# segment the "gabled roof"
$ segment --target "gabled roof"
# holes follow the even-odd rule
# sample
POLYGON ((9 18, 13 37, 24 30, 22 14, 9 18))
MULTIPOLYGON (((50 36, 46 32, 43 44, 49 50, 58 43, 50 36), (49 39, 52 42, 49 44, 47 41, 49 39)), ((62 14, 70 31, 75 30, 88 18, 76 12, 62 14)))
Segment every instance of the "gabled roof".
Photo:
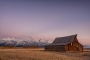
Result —
POLYGON ((65 45, 70 43, 73 42, 74 38, 78 36, 77 35, 76 33, 75 35, 73 35, 62 37, 55 38, 55 40, 53 41, 54 42, 48 45, 65 45))

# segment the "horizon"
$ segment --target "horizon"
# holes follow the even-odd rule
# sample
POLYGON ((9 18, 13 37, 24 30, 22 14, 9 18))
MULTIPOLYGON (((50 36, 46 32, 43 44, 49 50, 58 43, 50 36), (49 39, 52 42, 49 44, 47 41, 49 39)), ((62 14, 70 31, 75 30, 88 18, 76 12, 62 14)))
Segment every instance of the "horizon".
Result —
POLYGON ((36 39, 42 38, 44 39, 48 39, 52 41, 57 37, 70 36, 68 35, 78 34, 77 37, 78 40, 81 44, 86 45, 90 45, 90 26, 89 28, 90 24, 90 6, 89 8, 90 4, 90 1, 88 0, 78 0, 74 1, 70 0, 66 1, 68 0, 29 0, 31 1, 27 0, 7 0, 9 1, 5 0, 0 0, 0 37, 5 38, 7 37, 19 39, 27 39, 29 35, 30 36, 36 39))
MULTIPOLYGON (((53 42, 55 39, 53 40, 45 39, 41 38, 37 39, 32 37, 30 37, 26 39, 21 39, 8 37, 3 37, 5 38, 0 37, 0 40, 4 41, 3 40, 5 41, 3 42, 7 41, 16 41, 14 42, 19 41, 19 42, 22 41, 29 41, 34 42, 32 41, 36 42, 40 41, 38 40, 45 42, 47 41, 49 44, 53 42)), ((86 47, 90 47, 90 44, 82 44, 84 46, 84 49, 86 47)), ((79 41, 80 45, 81 43, 79 41)), ((9 43, 10 43, 11 42, 9 42, 9 43)))

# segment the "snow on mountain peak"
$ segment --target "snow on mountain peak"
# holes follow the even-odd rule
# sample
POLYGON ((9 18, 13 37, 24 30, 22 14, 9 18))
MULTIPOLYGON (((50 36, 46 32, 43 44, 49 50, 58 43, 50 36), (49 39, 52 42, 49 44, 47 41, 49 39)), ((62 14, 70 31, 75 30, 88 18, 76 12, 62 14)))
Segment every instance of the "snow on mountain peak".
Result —
POLYGON ((27 46, 39 44, 37 45, 42 46, 46 44, 50 43, 49 40, 45 40, 41 38, 39 39, 38 40, 31 37, 28 37, 30 38, 26 40, 20 39, 18 39, 7 37, 0 39, 0 45, 3 45, 1 46, 5 45, 9 45, 20 46, 27 45, 27 46))

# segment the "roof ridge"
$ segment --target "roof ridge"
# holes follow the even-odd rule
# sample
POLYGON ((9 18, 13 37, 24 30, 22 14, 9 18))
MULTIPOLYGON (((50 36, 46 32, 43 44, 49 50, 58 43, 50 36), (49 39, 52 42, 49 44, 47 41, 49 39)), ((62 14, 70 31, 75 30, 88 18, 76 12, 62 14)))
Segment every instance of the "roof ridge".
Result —
POLYGON ((73 34, 75 35, 64 36, 60 37, 57 37, 54 39, 59 38, 60 38, 72 36, 77 36, 77 34, 73 34))

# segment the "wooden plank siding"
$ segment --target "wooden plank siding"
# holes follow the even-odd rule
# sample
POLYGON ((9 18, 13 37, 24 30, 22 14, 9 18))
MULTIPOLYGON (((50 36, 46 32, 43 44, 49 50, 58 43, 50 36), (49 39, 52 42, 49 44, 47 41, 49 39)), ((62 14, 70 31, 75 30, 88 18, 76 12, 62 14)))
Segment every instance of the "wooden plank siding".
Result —
POLYGON ((67 52, 68 51, 83 51, 83 47, 78 41, 76 37, 75 37, 73 41, 73 42, 70 43, 65 46, 67 52))
POLYGON ((48 51, 60 51, 65 52, 66 50, 64 45, 62 46, 56 45, 58 46, 52 45, 54 46, 48 46, 44 48, 48 51))

